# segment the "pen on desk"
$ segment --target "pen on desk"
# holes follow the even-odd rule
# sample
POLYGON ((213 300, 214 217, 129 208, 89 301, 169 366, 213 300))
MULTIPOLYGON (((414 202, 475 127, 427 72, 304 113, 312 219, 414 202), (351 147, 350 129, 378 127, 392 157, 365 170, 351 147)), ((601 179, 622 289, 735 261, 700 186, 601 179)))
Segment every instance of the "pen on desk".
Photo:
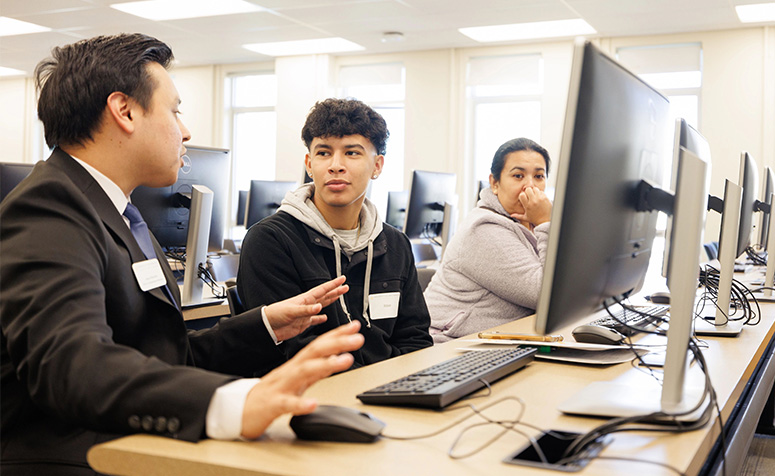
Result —
POLYGON ((559 342, 563 340, 563 335, 548 335, 544 336, 540 335, 511 334, 507 333, 491 332, 480 332, 477 336, 481 339, 496 339, 519 340, 527 341, 548 342, 559 342))

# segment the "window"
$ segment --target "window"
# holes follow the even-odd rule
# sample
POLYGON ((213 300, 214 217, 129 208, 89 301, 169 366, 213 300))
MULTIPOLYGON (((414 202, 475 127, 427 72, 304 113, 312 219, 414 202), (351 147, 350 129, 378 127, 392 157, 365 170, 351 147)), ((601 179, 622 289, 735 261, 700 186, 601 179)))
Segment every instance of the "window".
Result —
POLYGON ((232 156, 232 179, 233 191, 230 212, 232 219, 232 236, 239 239, 245 231, 242 227, 235 227, 237 204, 236 199, 238 190, 249 190, 250 180, 274 180, 276 161, 276 115, 275 108, 277 100, 276 77, 273 72, 254 73, 229 75, 225 84, 225 93, 227 112, 225 116, 230 137, 232 156))
POLYGON ((671 114, 675 117, 683 117, 691 125, 699 130, 699 114, 702 80, 702 49, 699 43, 649 46, 626 47, 617 49, 617 57, 620 62, 636 73, 639 77, 659 90, 669 98, 671 105, 671 114))
MULTIPOLYGON (((476 57, 468 60, 466 74, 466 85, 468 153, 469 173, 472 175, 465 180, 472 185, 480 180, 488 180, 493 155, 499 146, 508 140, 519 137, 527 137, 541 144, 541 96, 543 92, 543 61, 540 54, 476 57)), ((463 206, 474 205, 462 203, 463 206)))
MULTIPOLYGON (((670 111, 673 118, 682 117, 696 129, 701 130, 699 117, 702 81, 702 46, 698 43, 647 46, 623 47, 617 49, 617 59, 641 78, 667 96, 670 102, 670 111)), ((672 154, 665 158, 666 162, 663 166, 663 186, 669 188, 672 170, 672 154)), ((661 231, 666 229, 666 216, 660 212, 656 229, 661 231)))
POLYGON ((403 191, 405 127, 404 101, 405 97, 405 71, 402 63, 385 63, 380 64, 342 66, 338 73, 339 98, 355 98, 362 101, 372 107, 385 119, 390 135, 388 140, 383 171, 379 179, 371 182, 368 198, 375 204, 384 220, 386 209, 388 191, 403 191))
MULTIPOLYGON (((662 92, 670 101, 670 113, 673 119, 681 116, 695 129, 700 130, 700 96, 702 85, 702 45, 698 43, 645 46, 630 46, 617 49, 616 56, 619 61, 642 79, 662 92)), ((673 157, 670 153, 665 159, 666 163, 662 167, 662 186, 670 189, 670 177, 673 171, 672 162, 673 157)), ((657 221, 657 230, 661 232, 667 228, 667 216, 661 212, 657 221)))

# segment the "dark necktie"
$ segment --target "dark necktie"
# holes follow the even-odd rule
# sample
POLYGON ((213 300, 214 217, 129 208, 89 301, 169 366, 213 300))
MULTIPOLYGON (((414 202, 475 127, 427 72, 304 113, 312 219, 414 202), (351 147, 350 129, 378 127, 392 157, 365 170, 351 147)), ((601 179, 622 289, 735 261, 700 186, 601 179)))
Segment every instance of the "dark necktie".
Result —
POLYGON ((124 212, 123 215, 129 219, 131 232, 142 251, 147 259, 153 259, 157 257, 151 241, 149 230, 138 209, 133 204, 128 203, 124 212))
MULTIPOLYGON (((158 259, 152 243, 149 230, 138 209, 132 203, 128 203, 123 215, 129 219, 131 232, 142 251, 147 259, 158 259)), ((166 295, 173 304, 178 307, 177 303, 173 297, 166 283, 163 288, 166 295)))

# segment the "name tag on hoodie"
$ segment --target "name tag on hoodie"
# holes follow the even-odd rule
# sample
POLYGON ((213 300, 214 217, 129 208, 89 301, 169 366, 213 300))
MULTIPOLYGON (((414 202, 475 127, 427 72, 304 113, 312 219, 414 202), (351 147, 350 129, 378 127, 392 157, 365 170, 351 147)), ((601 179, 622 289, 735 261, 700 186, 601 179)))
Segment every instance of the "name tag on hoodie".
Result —
POLYGON ((400 292, 389 292, 391 293, 369 294, 369 313, 372 320, 392 318, 397 317, 400 297, 400 292))

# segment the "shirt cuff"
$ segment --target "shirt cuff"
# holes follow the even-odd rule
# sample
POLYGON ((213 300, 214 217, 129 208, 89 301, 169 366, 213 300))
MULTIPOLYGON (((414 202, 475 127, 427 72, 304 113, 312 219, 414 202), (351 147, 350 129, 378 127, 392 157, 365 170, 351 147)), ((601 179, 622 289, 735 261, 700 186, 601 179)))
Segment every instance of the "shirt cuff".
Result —
POLYGON ((262 307, 261 310, 261 314, 263 322, 265 326, 275 345, 279 345, 284 341, 278 341, 277 337, 272 328, 265 313, 265 311, 266 307, 262 307))
POLYGON ((247 395, 260 379, 252 378, 235 380, 217 388, 211 399, 206 416, 206 433, 209 438, 223 440, 233 440, 241 438, 242 428, 242 416, 247 395))

